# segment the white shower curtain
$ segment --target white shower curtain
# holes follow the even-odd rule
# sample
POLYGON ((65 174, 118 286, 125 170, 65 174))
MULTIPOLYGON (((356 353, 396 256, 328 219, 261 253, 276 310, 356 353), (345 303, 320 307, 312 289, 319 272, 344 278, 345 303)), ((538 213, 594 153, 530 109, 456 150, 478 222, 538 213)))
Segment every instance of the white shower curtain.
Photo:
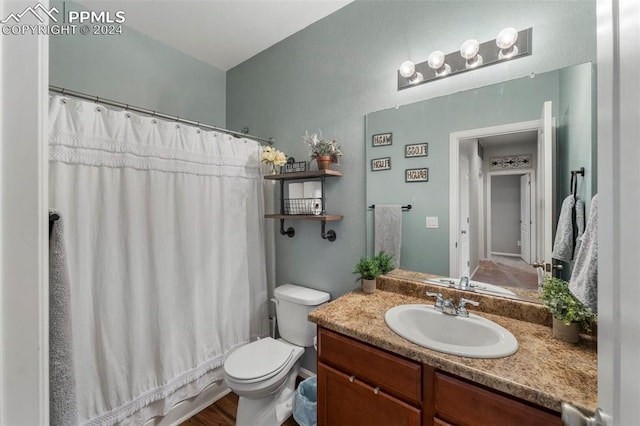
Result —
POLYGON ((79 422, 93 424, 138 423, 147 418, 164 413, 176 402, 198 393, 209 384, 222 378, 221 367, 226 356, 235 348, 256 337, 268 335, 266 274, 264 253, 263 188, 259 158, 260 146, 257 142, 122 111, 115 111, 93 103, 54 95, 50 99, 50 206, 61 212, 65 219, 65 239, 70 277, 73 339, 79 422))

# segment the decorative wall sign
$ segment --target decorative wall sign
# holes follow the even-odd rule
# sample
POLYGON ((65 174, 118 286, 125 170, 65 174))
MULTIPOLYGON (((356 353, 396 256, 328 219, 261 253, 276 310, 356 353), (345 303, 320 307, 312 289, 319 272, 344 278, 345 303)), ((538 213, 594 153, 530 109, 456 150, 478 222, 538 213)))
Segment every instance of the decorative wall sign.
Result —
POLYGON ((281 167, 281 173, 285 173, 304 172, 307 170, 307 162, 305 161, 300 161, 302 162, 298 162, 288 163, 281 167))
POLYGON ((418 157, 423 157, 428 156, 428 143, 421 143, 419 144, 409 144, 405 145, 405 158, 418 157))
POLYGON ((532 168, 532 154, 523 154, 521 155, 512 155, 495 157, 491 157, 490 162, 490 169, 493 170, 518 169, 527 168, 532 168))
POLYGON ((383 157, 385 158, 372 159, 371 162, 371 170, 374 171, 390 170, 391 168, 391 158, 389 157, 383 157))
POLYGON ((405 169, 405 182, 428 182, 429 170, 428 168, 417 168, 413 169, 405 169))
POLYGON ((392 145, 392 133, 386 133, 382 134, 377 134, 372 136, 372 145, 373 147, 384 146, 392 145))

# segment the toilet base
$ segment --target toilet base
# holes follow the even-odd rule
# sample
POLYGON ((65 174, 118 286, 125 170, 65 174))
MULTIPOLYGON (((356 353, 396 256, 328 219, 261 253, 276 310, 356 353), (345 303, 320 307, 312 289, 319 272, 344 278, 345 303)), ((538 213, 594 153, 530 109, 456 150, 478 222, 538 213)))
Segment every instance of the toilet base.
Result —
POLYGON ((275 393, 264 398, 254 399, 242 396, 239 399, 236 421, 236 426, 278 426, 285 422, 292 414, 296 379, 300 368, 300 361, 295 363, 282 387, 275 393))

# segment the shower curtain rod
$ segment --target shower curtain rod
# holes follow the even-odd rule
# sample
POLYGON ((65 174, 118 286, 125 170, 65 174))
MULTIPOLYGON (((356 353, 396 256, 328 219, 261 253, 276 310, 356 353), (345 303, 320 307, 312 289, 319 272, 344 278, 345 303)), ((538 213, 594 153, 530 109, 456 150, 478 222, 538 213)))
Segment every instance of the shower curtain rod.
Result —
MULTIPOLYGON (((273 145, 274 141, 273 138, 264 138, 253 136, 243 132, 240 132, 181 118, 177 116, 173 116, 155 111, 99 97, 51 85, 48 89, 53 92, 95 102, 98 103, 128 110, 185 124, 196 126, 200 128, 222 132, 237 137, 251 139, 273 145)), ((244 129, 248 132, 247 128, 244 129)))

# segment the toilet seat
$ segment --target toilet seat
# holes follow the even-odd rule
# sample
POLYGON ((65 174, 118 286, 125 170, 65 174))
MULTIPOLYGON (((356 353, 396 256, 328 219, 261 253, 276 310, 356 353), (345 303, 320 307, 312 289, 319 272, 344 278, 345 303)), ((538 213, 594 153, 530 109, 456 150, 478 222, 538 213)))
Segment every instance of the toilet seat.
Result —
POLYGON ((226 360, 224 366, 224 370, 227 377, 238 383, 253 383, 267 380, 276 375, 289 366, 291 360, 294 355, 294 347, 269 337, 261 339, 246 345, 233 352, 226 360))

